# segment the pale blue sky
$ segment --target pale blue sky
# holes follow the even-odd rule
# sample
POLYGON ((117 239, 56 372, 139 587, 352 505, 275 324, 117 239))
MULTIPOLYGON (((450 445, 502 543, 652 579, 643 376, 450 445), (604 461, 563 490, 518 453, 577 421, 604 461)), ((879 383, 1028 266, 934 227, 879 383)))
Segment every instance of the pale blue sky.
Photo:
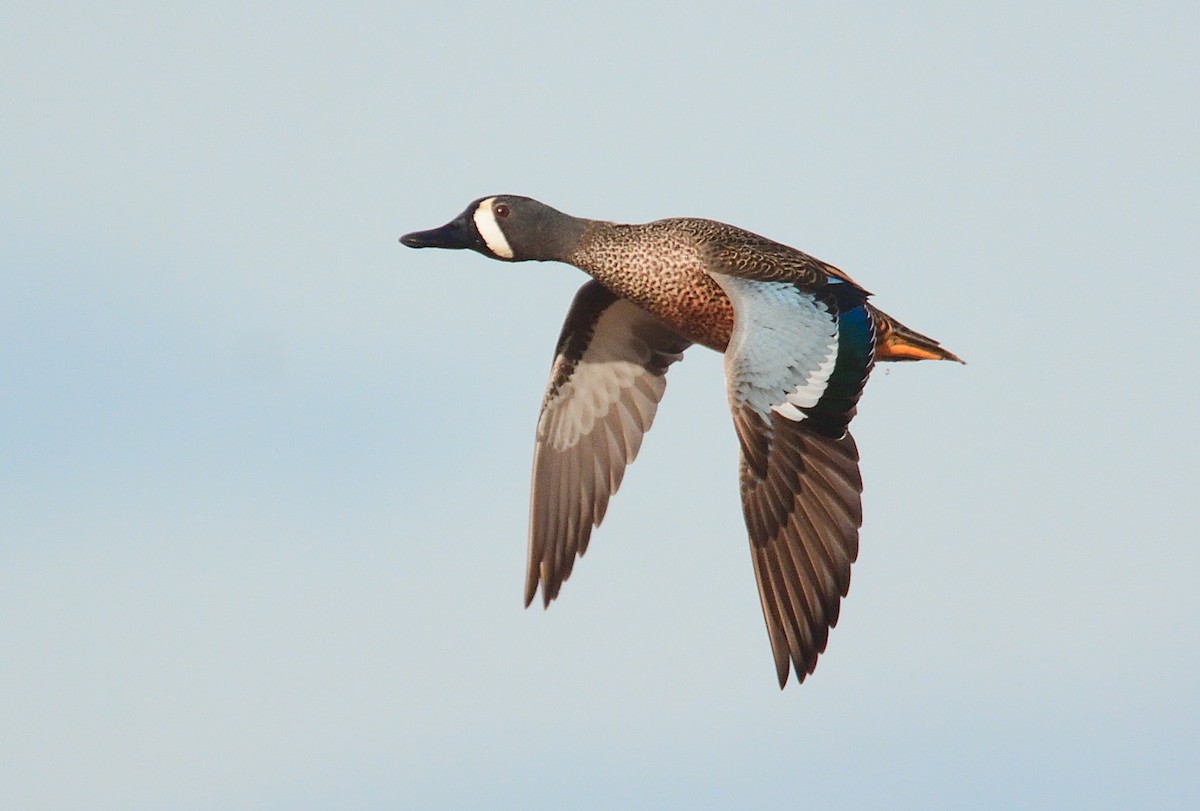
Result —
POLYGON ((1193 4, 1004 3, 776 10, 765 4, 390 4, 337 5, 6 4, 0 16, 0 808, 59 809, 1163 808, 1200 806, 1200 549, 1195 528, 1197 236, 1200 231, 1200 13, 1193 4), (687 214, 724 219, 804 249, 851 272, 885 309, 960 353, 970 364, 891 365, 875 372, 854 426, 863 454, 866 517, 852 591, 814 677, 779 693, 755 591, 736 487, 736 450, 717 355, 694 349, 674 370, 660 417, 591 547, 551 611, 521 608, 532 431, 561 318, 583 275, 562 265, 502 265, 471 254, 404 250, 399 234, 443 223, 477 196, 523 193, 575 214, 630 222, 687 214))

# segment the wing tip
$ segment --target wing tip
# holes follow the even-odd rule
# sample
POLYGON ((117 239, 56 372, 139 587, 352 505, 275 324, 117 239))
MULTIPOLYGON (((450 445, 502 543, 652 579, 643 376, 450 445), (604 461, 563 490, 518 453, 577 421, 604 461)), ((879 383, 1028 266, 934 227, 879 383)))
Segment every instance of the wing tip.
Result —
POLYGON ((557 578, 551 578, 551 571, 542 571, 545 565, 537 568, 533 568, 528 572, 524 596, 524 607, 528 608, 532 605, 540 587, 543 609, 548 608, 552 601, 557 598, 563 581, 565 581, 569 572, 557 578))
MULTIPOLYGON (((794 672, 796 686, 804 683, 808 676, 812 675, 815 671, 818 652, 809 663, 803 664, 798 661, 784 657, 782 666, 777 665, 777 675, 780 691, 785 689, 791 676, 794 672)), ((794 654, 799 655, 800 651, 794 654)))

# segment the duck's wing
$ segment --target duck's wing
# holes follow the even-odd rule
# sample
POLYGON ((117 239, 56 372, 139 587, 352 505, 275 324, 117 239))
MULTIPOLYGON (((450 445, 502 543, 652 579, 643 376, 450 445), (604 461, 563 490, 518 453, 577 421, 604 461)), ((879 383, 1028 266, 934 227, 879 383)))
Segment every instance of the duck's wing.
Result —
POLYGON ((665 373, 691 343, 640 307, 618 297, 597 282, 589 281, 579 290, 565 318, 538 424, 534 459, 525 604, 531 603, 540 581, 544 605, 554 599, 572 570, 576 555, 584 554, 594 525, 599 526, 611 495, 616 492, 627 464, 635 459, 644 434, 650 427, 666 385, 665 373))
POLYGON ((728 393, 741 449, 741 493, 758 588, 781 688, 793 666, 800 682, 813 671, 850 585, 850 566, 857 556, 862 489, 856 444, 847 429, 874 358, 875 332, 862 289, 838 277, 811 277, 802 281, 758 279, 712 272, 734 305, 734 330, 725 358, 728 393))

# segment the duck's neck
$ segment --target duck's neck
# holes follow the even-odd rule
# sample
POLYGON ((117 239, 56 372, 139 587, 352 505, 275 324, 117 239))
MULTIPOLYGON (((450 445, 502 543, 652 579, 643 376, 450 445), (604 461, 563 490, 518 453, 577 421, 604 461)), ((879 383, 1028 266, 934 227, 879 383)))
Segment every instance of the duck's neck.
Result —
POLYGON ((569 258, 582 242, 593 221, 572 216, 546 206, 539 213, 538 219, 530 226, 527 240, 522 237, 515 238, 516 242, 513 247, 521 258, 538 261, 561 261, 572 262, 569 258))

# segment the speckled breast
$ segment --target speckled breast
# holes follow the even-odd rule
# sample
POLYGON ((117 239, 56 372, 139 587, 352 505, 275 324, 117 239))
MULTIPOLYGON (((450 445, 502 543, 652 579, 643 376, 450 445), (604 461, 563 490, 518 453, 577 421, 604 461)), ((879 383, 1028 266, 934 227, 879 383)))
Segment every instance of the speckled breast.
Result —
POLYGON ((685 337, 720 352, 724 351, 729 341, 733 324, 732 305, 717 283, 703 270, 698 249, 690 235, 671 228, 667 222, 632 226, 605 223, 585 237, 570 261, 616 294, 637 304, 660 318, 685 337))

